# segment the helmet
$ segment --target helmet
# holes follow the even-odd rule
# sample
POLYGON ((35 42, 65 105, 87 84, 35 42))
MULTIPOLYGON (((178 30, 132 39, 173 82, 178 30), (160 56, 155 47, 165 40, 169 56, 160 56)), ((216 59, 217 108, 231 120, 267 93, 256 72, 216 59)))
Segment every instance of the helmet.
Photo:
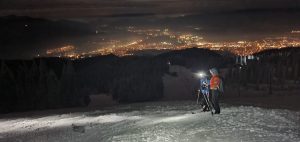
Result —
POLYGON ((212 75, 218 75, 218 72, 216 68, 213 68, 209 70, 212 75))

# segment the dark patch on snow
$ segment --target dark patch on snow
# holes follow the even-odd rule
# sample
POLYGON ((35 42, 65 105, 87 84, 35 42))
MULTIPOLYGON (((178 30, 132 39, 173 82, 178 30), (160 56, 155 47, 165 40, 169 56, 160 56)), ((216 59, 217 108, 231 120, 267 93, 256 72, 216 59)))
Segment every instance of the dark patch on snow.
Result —
POLYGON ((75 132, 81 133, 85 133, 85 126, 75 125, 77 124, 72 124, 72 130, 75 132))

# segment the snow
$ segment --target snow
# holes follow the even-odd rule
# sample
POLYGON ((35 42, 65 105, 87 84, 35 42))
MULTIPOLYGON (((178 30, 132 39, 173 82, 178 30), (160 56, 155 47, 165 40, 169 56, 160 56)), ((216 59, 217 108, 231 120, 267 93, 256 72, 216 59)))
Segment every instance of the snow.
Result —
POLYGON ((257 107, 245 106, 230 106, 223 104, 221 114, 212 116, 209 112, 201 112, 195 102, 187 101, 182 102, 167 102, 145 103, 126 105, 122 105, 101 110, 90 112, 71 113, 59 115, 40 116, 16 118, 4 118, 0 119, 0 142, 34 142, 47 141, 80 142, 84 141, 91 142, 141 142, 145 141, 158 142, 178 142, 221 141, 230 142, 271 141, 275 142, 294 141, 292 142, 300 141, 300 112, 280 109, 265 109, 257 107))

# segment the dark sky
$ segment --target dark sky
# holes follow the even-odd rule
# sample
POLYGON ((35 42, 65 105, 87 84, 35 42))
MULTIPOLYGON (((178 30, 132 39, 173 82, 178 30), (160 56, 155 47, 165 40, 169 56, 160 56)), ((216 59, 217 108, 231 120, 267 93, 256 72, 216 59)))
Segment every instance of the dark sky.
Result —
POLYGON ((300 0, 0 0, 0 15, 23 15, 36 17, 57 18, 75 18, 96 17, 116 15, 149 13, 161 16, 173 16, 185 14, 200 14, 226 12, 241 10, 256 9, 265 10, 280 9, 282 10, 287 9, 298 9, 300 6, 300 0))

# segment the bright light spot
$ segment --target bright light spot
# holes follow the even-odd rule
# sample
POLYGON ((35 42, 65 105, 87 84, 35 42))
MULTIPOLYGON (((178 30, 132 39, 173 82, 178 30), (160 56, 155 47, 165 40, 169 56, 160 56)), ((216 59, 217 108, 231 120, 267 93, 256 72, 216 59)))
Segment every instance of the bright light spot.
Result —
POLYGON ((243 41, 238 41, 238 44, 245 44, 247 42, 243 41))
POLYGON ((298 30, 294 30, 290 32, 293 34, 300 34, 300 31, 298 30))
POLYGON ((203 72, 199 72, 198 74, 197 72, 197 76, 200 78, 202 78, 206 76, 207 75, 203 72))
POLYGON ((75 48, 73 45, 68 45, 64 46, 57 48, 47 50, 46 53, 47 55, 60 54, 65 54, 65 53, 73 51, 75 48))

